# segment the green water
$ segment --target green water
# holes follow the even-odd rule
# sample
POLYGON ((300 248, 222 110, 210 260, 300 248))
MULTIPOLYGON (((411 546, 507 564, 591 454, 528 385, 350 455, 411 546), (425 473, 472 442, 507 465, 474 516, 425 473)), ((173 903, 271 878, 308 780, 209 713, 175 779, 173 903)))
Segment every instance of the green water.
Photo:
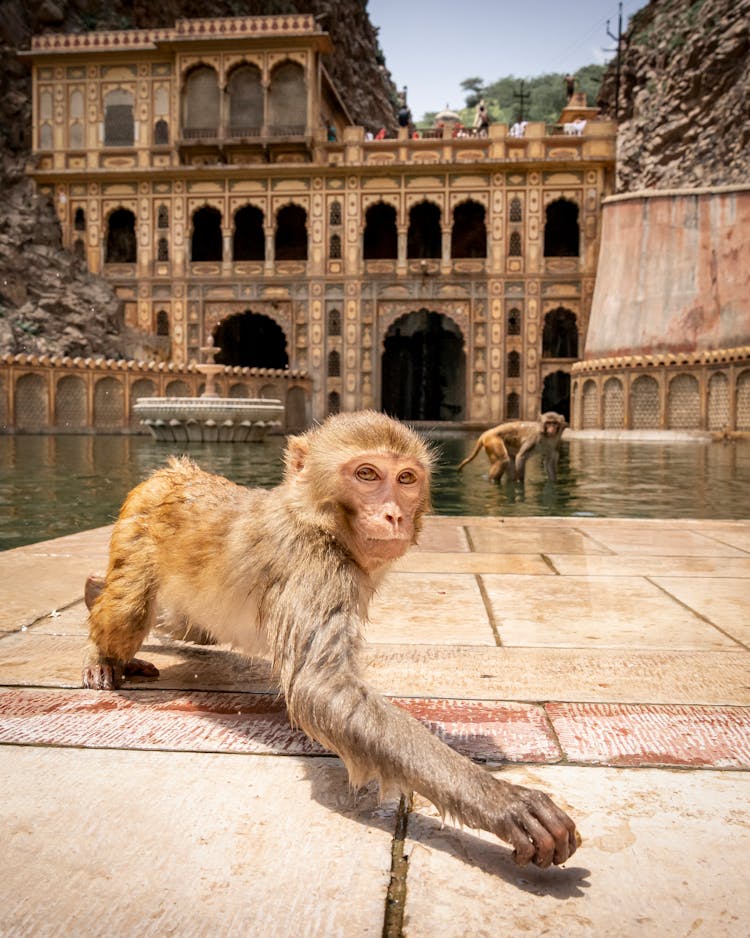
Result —
MULTIPOLYGON (((652 443, 576 440, 563 443, 558 483, 545 481, 537 457, 528 462, 526 486, 490 484, 487 480, 487 462, 483 453, 459 475, 453 468, 471 449, 475 434, 450 434, 435 439, 441 457, 432 492, 435 512, 446 515, 731 518, 750 518, 750 444, 652 443)), ((0 436, 0 550, 112 523, 127 491, 174 453, 187 452, 204 468, 246 485, 272 486, 280 482, 283 439, 275 436, 260 444, 192 444, 188 447, 158 443, 147 437, 81 436, 0 436)))

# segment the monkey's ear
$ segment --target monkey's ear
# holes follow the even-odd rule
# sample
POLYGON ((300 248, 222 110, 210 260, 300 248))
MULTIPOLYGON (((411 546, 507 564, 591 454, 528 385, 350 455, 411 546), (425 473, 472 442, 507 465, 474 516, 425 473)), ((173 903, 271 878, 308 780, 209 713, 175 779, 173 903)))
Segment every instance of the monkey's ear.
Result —
POLYGON ((294 436, 288 438, 285 454, 286 476, 287 480, 292 480, 298 476, 304 468, 309 451, 309 442, 302 436, 294 436))

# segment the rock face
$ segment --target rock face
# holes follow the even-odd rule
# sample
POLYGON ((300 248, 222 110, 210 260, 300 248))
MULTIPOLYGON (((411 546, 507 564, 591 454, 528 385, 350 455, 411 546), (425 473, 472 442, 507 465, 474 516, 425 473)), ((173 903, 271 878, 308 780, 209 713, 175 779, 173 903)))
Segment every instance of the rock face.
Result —
MULTIPOLYGON (((735 184, 750 182, 750 0, 653 0, 633 17, 624 39, 620 78, 617 191, 735 184)), ((604 80, 599 102, 609 116, 615 116, 615 67, 612 63, 604 80)))
POLYGON ((104 279, 92 276, 79 261, 61 247, 60 230, 51 204, 37 195, 23 171, 30 151, 31 87, 29 67, 17 54, 29 46, 30 36, 44 31, 75 32, 96 29, 149 28, 172 25, 180 18, 307 12, 314 12, 331 35, 335 49, 327 66, 355 122, 372 129, 395 128, 395 89, 383 61, 364 0, 163 0, 157 4, 142 0, 4 0, 0 5, 0 272, 0 354, 27 353, 76 356, 134 357, 157 358, 159 350, 146 347, 147 338, 124 328, 120 302, 104 279))

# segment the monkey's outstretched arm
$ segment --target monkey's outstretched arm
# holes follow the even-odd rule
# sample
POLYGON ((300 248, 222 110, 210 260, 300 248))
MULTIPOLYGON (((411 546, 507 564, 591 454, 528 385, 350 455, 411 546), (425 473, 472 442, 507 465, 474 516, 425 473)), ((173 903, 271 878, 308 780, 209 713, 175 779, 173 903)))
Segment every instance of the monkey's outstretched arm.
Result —
MULTIPOLYGON (((565 862, 577 848, 576 831, 573 821, 542 792, 518 787, 497 779, 443 743, 417 721, 385 700, 360 680, 355 667, 319 660, 312 654, 297 662, 294 676, 285 689, 290 716, 305 732, 339 754, 347 766, 352 783, 358 785, 374 778, 385 788, 396 787, 405 793, 414 789, 435 804, 441 813, 471 827, 489 830, 513 846, 516 863, 523 865, 532 862, 541 867, 565 862)), ((341 634, 348 630, 331 621, 325 626, 341 634)))

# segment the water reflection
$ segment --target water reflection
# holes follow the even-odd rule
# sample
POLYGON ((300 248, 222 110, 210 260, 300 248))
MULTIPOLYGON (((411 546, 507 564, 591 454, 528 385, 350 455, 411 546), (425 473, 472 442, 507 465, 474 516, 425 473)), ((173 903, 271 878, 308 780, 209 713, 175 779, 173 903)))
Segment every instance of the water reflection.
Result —
MULTIPOLYGON (((458 475, 454 468, 473 446, 474 434, 451 434, 434 440, 441 458, 432 493, 436 513, 456 515, 741 518, 750 517, 750 444, 627 443, 610 441, 574 440, 564 442, 557 483, 545 480, 537 457, 529 460, 525 487, 487 482, 488 463, 482 453, 458 475)), ((112 522, 128 490, 180 449, 145 437, 67 436, 0 436, 0 550, 112 522)), ((269 487, 281 481, 283 438, 273 437, 260 444, 191 444, 187 451, 205 470, 217 472, 241 484, 269 487)))

